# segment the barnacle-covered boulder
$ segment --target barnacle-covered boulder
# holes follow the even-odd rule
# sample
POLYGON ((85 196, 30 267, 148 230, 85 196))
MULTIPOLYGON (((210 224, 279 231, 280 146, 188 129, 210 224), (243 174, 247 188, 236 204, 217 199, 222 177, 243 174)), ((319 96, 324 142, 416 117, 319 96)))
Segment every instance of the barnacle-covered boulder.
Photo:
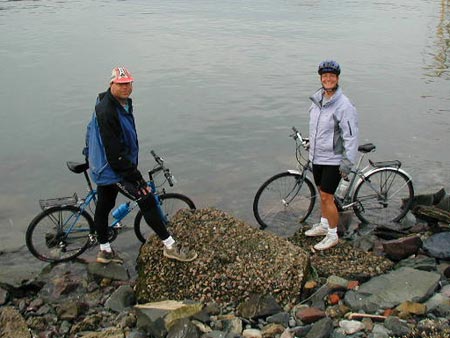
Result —
POLYGON ((137 261, 138 267, 138 277, 136 283, 136 295, 139 303, 143 303, 166 300, 183 300, 188 299, 206 303, 212 301, 225 305, 235 304, 254 294, 271 294, 280 305, 291 305, 298 301, 309 267, 309 255, 299 247, 284 239, 251 226, 222 211, 211 208, 194 211, 181 211, 173 218, 171 230, 179 242, 197 251, 199 257, 191 262, 179 262, 163 257, 161 241, 155 236, 151 236, 142 247, 137 261))

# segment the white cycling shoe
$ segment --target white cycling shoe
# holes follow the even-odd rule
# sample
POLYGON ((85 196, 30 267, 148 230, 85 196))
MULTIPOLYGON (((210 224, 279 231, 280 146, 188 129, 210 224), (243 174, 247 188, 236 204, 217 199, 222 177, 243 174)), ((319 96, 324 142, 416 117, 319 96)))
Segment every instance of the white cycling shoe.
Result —
POLYGON ((317 223, 313 225, 312 228, 306 231, 305 230, 305 235, 309 237, 323 236, 327 235, 328 231, 328 228, 323 226, 321 223, 317 223))
POLYGON ((320 251, 328 249, 337 245, 339 240, 337 235, 327 233, 325 237, 322 241, 315 245, 314 244, 314 249, 320 251))

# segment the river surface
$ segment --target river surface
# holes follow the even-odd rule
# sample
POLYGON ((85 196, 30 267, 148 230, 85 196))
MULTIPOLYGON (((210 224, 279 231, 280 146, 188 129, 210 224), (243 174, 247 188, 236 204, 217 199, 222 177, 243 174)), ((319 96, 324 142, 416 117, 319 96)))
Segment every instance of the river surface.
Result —
POLYGON ((378 147, 372 158, 376 160, 399 159, 413 178, 417 193, 433 192, 444 186, 450 193, 450 71, 450 9, 449 0, 386 0, 380 1, 346 0, 258 0, 238 1, 197 0, 59 1, 37 0, 33 1, 0 1, 1 118, 0 131, 0 247, 2 251, 19 250, 26 259, 33 259, 23 247, 25 228, 39 209, 38 199, 85 193, 83 178, 66 170, 65 161, 80 160, 86 125, 91 116, 97 93, 105 90, 111 69, 117 65, 126 65, 135 76, 133 97, 141 149, 140 169, 144 172, 153 165, 148 150, 153 149, 164 157, 179 181, 173 190, 189 195, 199 207, 218 207, 254 225, 252 202, 254 194, 262 182, 279 171, 295 168, 294 143, 288 136, 292 125, 307 133, 309 97, 320 85, 316 71, 319 61, 328 58, 336 59, 342 66, 341 87, 359 110, 361 142, 374 142, 378 147))

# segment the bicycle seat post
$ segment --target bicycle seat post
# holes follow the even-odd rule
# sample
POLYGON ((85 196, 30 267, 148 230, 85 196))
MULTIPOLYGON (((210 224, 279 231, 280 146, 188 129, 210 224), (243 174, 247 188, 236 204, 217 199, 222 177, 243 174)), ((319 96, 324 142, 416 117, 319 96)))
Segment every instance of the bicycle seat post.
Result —
POLYGON ((83 172, 85 178, 89 189, 89 192, 92 192, 93 190, 93 189, 91 181, 87 172, 87 170, 83 172))
POLYGON ((361 164, 365 156, 365 153, 361 152, 355 168, 357 172, 358 171, 359 171, 361 167, 361 164))

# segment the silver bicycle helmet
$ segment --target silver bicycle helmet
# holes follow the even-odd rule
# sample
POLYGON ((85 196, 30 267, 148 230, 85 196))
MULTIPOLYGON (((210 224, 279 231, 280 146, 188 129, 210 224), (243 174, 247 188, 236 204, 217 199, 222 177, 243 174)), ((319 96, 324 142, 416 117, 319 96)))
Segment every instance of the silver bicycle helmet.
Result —
POLYGON ((325 73, 333 73, 337 75, 339 75, 341 71, 340 66, 336 61, 330 60, 324 60, 326 61, 322 61, 319 65, 318 70, 319 75, 321 75, 325 73))

